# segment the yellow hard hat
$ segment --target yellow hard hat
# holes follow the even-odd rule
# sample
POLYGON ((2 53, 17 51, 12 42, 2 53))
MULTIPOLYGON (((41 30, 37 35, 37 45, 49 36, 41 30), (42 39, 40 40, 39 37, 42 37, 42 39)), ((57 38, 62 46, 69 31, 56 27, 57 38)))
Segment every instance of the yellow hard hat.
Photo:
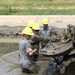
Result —
POLYGON ((46 18, 43 19, 43 24, 48 24, 49 22, 50 21, 46 18))
POLYGON ((32 27, 35 23, 35 21, 31 20, 30 22, 29 20, 28 27, 32 27))
POLYGON ((33 35, 34 35, 34 34, 31 28, 27 27, 25 27, 22 32, 22 34, 33 35))
POLYGON ((32 29, 36 30, 40 30, 40 25, 36 23, 35 23, 32 28, 32 29))

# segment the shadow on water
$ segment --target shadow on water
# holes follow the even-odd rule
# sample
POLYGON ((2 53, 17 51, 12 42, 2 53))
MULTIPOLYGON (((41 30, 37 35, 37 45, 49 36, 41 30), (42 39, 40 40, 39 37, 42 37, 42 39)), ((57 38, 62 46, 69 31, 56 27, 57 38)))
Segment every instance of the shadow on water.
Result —
POLYGON ((20 50, 18 48, 19 44, 17 43, 0 43, 0 57, 5 54, 10 53, 16 51, 20 50))

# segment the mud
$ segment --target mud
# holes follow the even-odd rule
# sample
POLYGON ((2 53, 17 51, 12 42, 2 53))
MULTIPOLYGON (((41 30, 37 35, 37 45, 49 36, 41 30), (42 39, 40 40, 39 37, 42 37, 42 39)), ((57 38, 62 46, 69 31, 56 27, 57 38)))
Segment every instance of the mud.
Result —
MULTIPOLYGON (((16 38, 20 38, 22 36, 18 34, 22 32, 22 30, 26 27, 24 26, 14 26, 10 27, 12 26, 2 25, 4 26, 0 26, 0 38, 13 38, 11 39, 16 38)), ((60 33, 62 32, 64 28, 63 29, 52 26, 54 29, 60 33)))
POLYGON ((22 32, 22 31, 25 26, 12 26, 12 27, 5 25, 1 26, 0 27, 0 38, 3 37, 8 37, 12 38, 20 36, 17 34, 21 32, 22 32))
MULTIPOLYGON (((29 74, 22 73, 21 70, 19 60, 19 56, 18 43, 0 43, 0 75, 27 75, 29 74)), ((43 72, 47 67, 49 63, 49 61, 42 60, 44 61, 40 60, 36 62, 40 67, 41 67, 39 73, 34 75, 42 75, 43 72)), ((32 75, 33 75, 33 74, 32 73, 32 75)))
MULTIPOLYGON (((17 26, 12 27, 8 26, 0 26, 0 75, 27 75, 29 74, 22 73, 21 70, 19 60, 19 53, 18 44, 19 42, 22 38, 22 36, 17 36, 19 35, 15 36, 13 36, 17 34, 14 32, 18 32, 17 33, 21 32, 24 27, 23 25, 23 27, 17 26), (13 34, 9 34, 12 33, 13 32, 13 34)), ((38 74, 33 74, 36 75, 42 75, 43 71, 48 67, 50 60, 51 59, 47 60, 41 60, 39 59, 36 63, 41 67, 40 70, 38 74)), ((56 30, 61 34, 63 31, 64 30, 60 28, 56 28, 55 26, 55 30, 56 30)), ((33 75, 32 73, 31 75, 33 75)))

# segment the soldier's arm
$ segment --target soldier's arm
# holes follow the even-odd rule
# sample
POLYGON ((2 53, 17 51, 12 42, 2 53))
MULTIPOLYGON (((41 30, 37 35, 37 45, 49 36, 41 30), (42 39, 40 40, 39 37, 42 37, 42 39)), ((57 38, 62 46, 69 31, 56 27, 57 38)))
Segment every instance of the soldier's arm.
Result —
POLYGON ((31 56, 38 50, 35 49, 31 51, 27 54, 30 56, 31 56))

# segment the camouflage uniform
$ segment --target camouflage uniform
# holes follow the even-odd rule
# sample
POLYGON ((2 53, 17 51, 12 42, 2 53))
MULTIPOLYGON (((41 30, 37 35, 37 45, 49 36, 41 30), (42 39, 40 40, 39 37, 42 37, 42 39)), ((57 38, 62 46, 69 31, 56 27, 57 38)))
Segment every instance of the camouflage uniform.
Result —
POLYGON ((29 52, 32 51, 30 42, 26 39, 25 38, 21 40, 19 44, 20 56, 20 62, 23 73, 24 71, 29 73, 30 72, 34 72, 34 73, 38 71, 36 70, 37 68, 33 60, 33 57, 28 55, 29 52))
POLYGON ((41 36, 42 35, 48 37, 46 36, 51 36, 53 31, 53 28, 51 27, 47 27, 49 28, 45 29, 42 27, 39 32, 41 36))
MULTIPOLYGON (((51 37, 54 31, 55 30, 51 27, 47 27, 49 28, 45 29, 42 27, 39 32, 39 34, 44 36, 45 37, 51 37)), ((49 38, 48 40, 46 39, 41 42, 42 46, 43 49, 49 41, 49 38)))
POLYGON ((32 37, 30 44, 31 42, 32 48, 33 49, 35 49, 36 47, 37 51, 33 56, 35 62, 38 58, 39 56, 39 45, 42 39, 41 38, 39 34, 34 36, 33 35, 33 39, 32 37))
POLYGON ((60 73, 60 69, 61 69, 63 65, 62 66, 63 62, 62 63, 63 59, 63 56, 58 57, 52 58, 50 62, 48 67, 47 68, 43 73, 42 75, 62 75, 60 73), (59 62, 56 62, 57 61, 59 62))
MULTIPOLYGON (((51 60, 48 68, 45 70, 45 72, 43 73, 43 75, 60 75, 60 72, 59 72, 61 67, 62 67, 62 63, 61 63, 63 59, 63 56, 58 56, 58 57, 51 58, 51 60), (60 61, 60 64, 57 63, 60 61), (61 58, 62 58, 62 59, 61 58), (61 60, 60 60, 61 59, 61 60), (52 69, 52 70, 51 69, 52 69)), ((58 38, 53 38, 55 36, 57 37, 56 35, 57 35, 57 32, 52 27, 49 27, 47 29, 44 29, 43 27, 41 29, 39 33, 40 33, 40 35, 43 35, 44 37, 51 37, 51 39, 52 41, 58 38), (54 39, 52 40, 52 39, 54 39)), ((50 40, 45 40, 42 42, 42 46, 45 47, 46 45, 50 40)))

